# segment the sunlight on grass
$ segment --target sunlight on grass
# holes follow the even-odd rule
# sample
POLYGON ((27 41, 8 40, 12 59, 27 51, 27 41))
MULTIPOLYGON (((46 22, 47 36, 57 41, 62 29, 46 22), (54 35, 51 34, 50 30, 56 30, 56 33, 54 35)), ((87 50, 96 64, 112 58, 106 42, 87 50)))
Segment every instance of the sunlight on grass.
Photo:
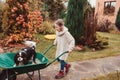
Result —
MULTIPOLYGON (((93 59, 106 57, 111 56, 115 56, 120 55, 120 35, 116 34, 106 33, 101 32, 97 32, 100 36, 105 37, 106 37, 110 40, 108 40, 109 42, 109 44, 108 48, 104 49, 105 50, 96 51, 94 52, 86 47, 85 46, 85 50, 81 51, 73 51, 73 52, 69 54, 68 61, 79 61, 93 59)), ((35 49, 39 52, 43 52, 42 53, 53 43, 53 40, 48 40, 44 38, 44 35, 40 35, 40 34, 35 36, 40 39, 38 40, 40 41, 37 45, 37 49, 35 49)), ((49 59, 54 59, 55 51, 56 50, 56 46, 54 46, 54 47, 50 49, 46 55, 49 59)))
MULTIPOLYGON (((37 52, 41 52, 42 53, 47 50, 48 47, 53 44, 53 40, 49 40, 44 38, 44 35, 37 34, 36 37, 39 38, 39 43, 38 43, 36 48, 37 52)), ((53 46, 46 54, 46 56, 50 59, 54 59, 55 51, 55 46, 53 46)))

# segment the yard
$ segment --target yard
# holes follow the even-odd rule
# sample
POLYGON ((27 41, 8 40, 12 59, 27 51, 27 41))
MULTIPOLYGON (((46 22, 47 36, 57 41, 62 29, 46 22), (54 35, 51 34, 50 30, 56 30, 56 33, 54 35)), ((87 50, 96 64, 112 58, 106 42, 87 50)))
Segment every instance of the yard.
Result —
MULTIPOLYGON (((87 45, 87 46, 83 46, 82 50, 74 50, 71 54, 70 52, 67 62, 82 61, 94 59, 107 57, 112 56, 120 56, 120 36, 119 32, 118 34, 120 26, 119 25, 120 17, 119 12, 120 14, 120 8, 118 11, 118 6, 114 6, 115 10, 114 10, 116 15, 114 15, 114 19, 110 18, 110 20, 106 18, 107 19, 102 20, 100 24, 99 21, 99 13, 98 15, 99 8, 96 8, 96 6, 92 7, 90 2, 89 4, 89 0, 52 0, 54 1, 46 0, 48 1, 40 0, 12 0, 0 0, 0 45, 0 50, 1 48, 0 54, 8 52, 16 52, 20 50, 22 48, 26 46, 20 43, 26 40, 31 40, 36 41, 37 45, 36 47, 36 51, 42 53, 47 50, 48 47, 52 45, 54 40, 52 39, 48 39, 44 38, 45 34, 54 34, 53 23, 54 21, 58 19, 62 19, 65 21, 64 24, 68 29, 75 39, 77 45, 87 45), (108 45, 108 46, 103 49, 104 45, 101 39, 95 38, 98 37, 94 34, 100 35, 99 36, 104 38, 107 39, 108 45), (65 5, 66 1, 69 4, 65 5), (111 28, 110 24, 113 24, 111 28), (115 34, 110 32, 115 32, 115 34), (92 48, 88 48, 88 46, 91 47, 92 48), (115 23, 115 19, 116 17, 116 21, 115 23), (3 35, 1 35, 1 34, 5 34, 3 35), (98 16, 95 15, 97 14, 98 16), (103 32, 98 32, 101 31, 103 32)), ((48 59, 53 60, 55 59, 56 46, 54 46, 47 52, 46 56, 48 59)), ((109 78, 103 77, 99 77, 95 79, 93 80, 110 80, 109 78)), ((113 80, 114 76, 114 73, 106 76, 108 77, 112 75, 113 76, 112 80, 113 80)), ((106 9, 106 13, 110 12, 106 9)), ((119 5, 117 1, 116 5, 119 5)), ((105 18, 104 15, 103 18, 105 18)))
MULTIPOLYGON (((97 32, 99 35, 109 38, 108 41, 109 41, 109 45, 108 48, 98 51, 94 51, 94 52, 90 49, 85 46, 84 45, 84 50, 80 51, 73 51, 70 55, 68 59, 68 61, 79 61, 91 59, 101 58, 111 56, 115 56, 120 55, 120 44, 119 46, 120 42, 120 35, 118 34, 105 33, 101 32, 97 32)), ((39 38, 39 43, 37 45, 37 49, 35 49, 39 52, 44 52, 46 48, 47 49, 53 42, 53 40, 48 40, 44 38, 44 35, 39 35, 39 34, 35 36, 39 38)), ((46 55, 49 59, 54 59, 55 50, 55 46, 51 49, 50 50, 46 55)))
MULTIPOLYGON (((108 38, 109 45, 108 46, 106 49, 96 51, 92 51, 92 49, 90 49, 85 46, 84 45, 84 49, 80 51, 74 51, 69 55, 68 60, 69 61, 71 62, 76 61, 80 61, 92 59, 101 58, 111 56, 115 56, 120 55, 120 44, 119 46, 120 42, 120 35, 118 34, 114 34, 101 32, 97 32, 97 34, 101 35, 100 36, 108 38)), ((37 44, 36 51, 39 52, 43 53, 50 45, 52 45, 54 40, 49 40, 44 38, 44 35, 38 34, 36 34, 35 38, 36 36, 39 40, 39 42, 37 44)), ((54 59, 55 52, 56 48, 54 45, 47 53, 46 55, 49 59, 53 60, 51 59, 54 59)), ((11 49, 13 49, 12 51, 16 52, 17 51, 21 48, 18 46, 20 48, 15 47, 11 49)))

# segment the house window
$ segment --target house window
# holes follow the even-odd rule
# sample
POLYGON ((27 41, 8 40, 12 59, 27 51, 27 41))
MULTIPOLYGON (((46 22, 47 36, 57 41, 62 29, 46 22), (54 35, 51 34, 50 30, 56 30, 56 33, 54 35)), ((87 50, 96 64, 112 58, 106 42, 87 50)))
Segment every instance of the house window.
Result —
POLYGON ((113 15, 115 11, 116 1, 107 1, 105 2, 104 3, 104 14, 107 15, 113 15))

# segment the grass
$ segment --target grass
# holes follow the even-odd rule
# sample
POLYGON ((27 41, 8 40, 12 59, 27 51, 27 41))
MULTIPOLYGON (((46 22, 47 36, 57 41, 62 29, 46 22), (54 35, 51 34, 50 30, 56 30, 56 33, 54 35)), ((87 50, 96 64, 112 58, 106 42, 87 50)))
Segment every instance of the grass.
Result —
MULTIPOLYGON (((49 46, 53 44, 53 40, 49 40, 44 38, 44 35, 37 34, 36 37, 39 38, 39 43, 37 45, 36 50, 39 52, 44 53, 44 51, 46 51, 49 46)), ((56 48, 54 45, 46 54, 46 56, 50 59, 54 59, 55 52, 56 48)))
MULTIPOLYGON (((98 32, 96 33, 100 35, 100 36, 108 38, 109 45, 108 48, 107 48, 103 50, 93 52, 93 51, 89 49, 85 46, 83 51, 74 51, 69 55, 68 60, 69 62, 76 61, 80 61, 87 60, 91 59, 102 58, 110 56, 116 56, 120 55, 120 34, 114 34, 108 33, 98 32)), ((43 53, 50 45, 52 45, 54 40, 48 40, 44 38, 44 35, 38 34, 34 37, 37 37, 39 39, 39 43, 37 43, 36 51, 39 52, 43 53)), ((56 57, 53 56, 55 56, 56 46, 55 46, 49 50, 46 55, 50 60, 52 60, 56 57)))
MULTIPOLYGON (((120 55, 120 35, 118 34, 105 33, 101 32, 97 32, 100 36, 109 38, 108 43, 109 41, 109 45, 108 48, 104 49, 105 50, 96 51, 94 52, 86 47, 85 46, 85 50, 83 51, 74 51, 69 55, 68 60, 68 61, 72 62, 73 61, 79 61, 93 59, 106 57, 111 56, 115 56, 120 55)), ((53 42, 53 40, 48 40, 44 38, 44 35, 42 35, 39 34, 35 36, 38 37, 40 42, 37 44, 37 48, 36 50, 43 53, 53 42)), ((54 57, 56 48, 54 45, 54 47, 50 49, 46 55, 49 59, 54 59, 54 57)))
POLYGON ((117 71, 113 73, 110 73, 104 76, 100 76, 96 78, 90 79, 86 79, 89 80, 120 80, 120 72, 117 71))
MULTIPOLYGON (((105 33, 101 32, 97 32, 100 36, 108 38, 109 45, 108 48, 104 49, 105 50, 96 51, 94 52, 86 47, 85 48, 83 51, 74 51, 69 55, 68 60, 69 62, 78 61, 88 60, 92 59, 101 58, 112 56, 116 56, 120 55, 120 35, 118 34, 105 33)), ((48 40, 44 38, 44 35, 36 35, 36 37, 38 37, 40 42, 37 44, 37 48, 36 50, 43 53, 53 42, 53 40, 48 40)), ((98 76, 97 78, 91 79, 87 79, 90 80, 120 80, 120 73, 118 72, 114 72, 116 73, 112 73, 102 76, 98 76)), ((53 60, 54 58, 56 48, 54 45, 54 47, 50 49, 46 55, 48 58, 48 59, 53 60)))

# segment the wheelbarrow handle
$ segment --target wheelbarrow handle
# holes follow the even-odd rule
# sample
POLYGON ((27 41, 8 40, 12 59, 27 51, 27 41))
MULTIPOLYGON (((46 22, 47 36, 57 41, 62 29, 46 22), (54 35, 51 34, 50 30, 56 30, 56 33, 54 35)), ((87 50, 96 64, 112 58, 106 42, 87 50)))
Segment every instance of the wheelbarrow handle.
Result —
POLYGON ((53 44, 49 46, 43 53, 44 56, 54 45, 53 44))
POLYGON ((46 67, 55 62, 58 58, 67 53, 69 53, 69 51, 66 51, 64 52, 52 61, 46 65, 46 67))

